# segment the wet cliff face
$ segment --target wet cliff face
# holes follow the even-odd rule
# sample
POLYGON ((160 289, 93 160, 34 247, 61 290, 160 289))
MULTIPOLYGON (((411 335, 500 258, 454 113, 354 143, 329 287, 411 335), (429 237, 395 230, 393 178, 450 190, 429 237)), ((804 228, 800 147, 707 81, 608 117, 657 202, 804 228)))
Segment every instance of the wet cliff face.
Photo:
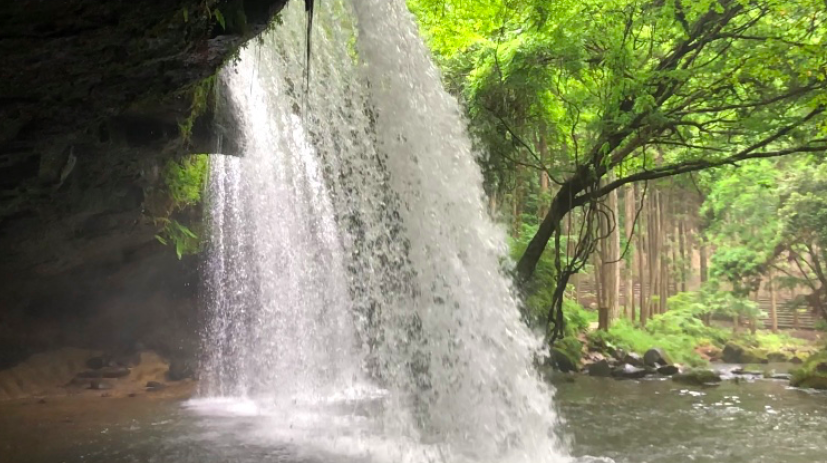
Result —
POLYGON ((68 344, 104 347, 113 343, 150 342, 161 347, 182 324, 194 329, 197 256, 178 260, 174 251, 157 243, 158 224, 147 210, 150 193, 158 188, 161 167, 171 158, 207 150, 208 140, 199 139, 197 129, 191 141, 183 142, 178 125, 190 116, 194 86, 218 69, 246 40, 261 32, 288 0, 67 0, 59 1, 19 0, 0 3, 0 187, 0 338, 0 367, 30 350, 68 344))

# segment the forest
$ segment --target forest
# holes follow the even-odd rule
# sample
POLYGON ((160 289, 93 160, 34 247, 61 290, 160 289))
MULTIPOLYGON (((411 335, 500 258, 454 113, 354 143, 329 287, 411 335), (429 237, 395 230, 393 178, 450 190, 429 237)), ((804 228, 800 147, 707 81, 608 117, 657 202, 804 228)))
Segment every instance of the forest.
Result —
POLYGON ((410 0, 411 5, 450 91, 464 103, 482 167, 489 212, 507 228, 516 281, 525 298, 523 317, 553 345, 569 346, 568 338, 640 351, 659 345, 684 362, 699 363, 717 357, 727 344, 738 342, 763 351, 802 343, 786 334, 802 327, 823 330, 827 325, 827 120, 825 113, 827 102, 827 10, 823 1, 658 0, 652 1, 490 1, 410 0))
POLYGON ((827 0, 281 0, 51 1, 0 1, 0 250, 0 463, 183 463, 816 463, 827 458, 827 0))

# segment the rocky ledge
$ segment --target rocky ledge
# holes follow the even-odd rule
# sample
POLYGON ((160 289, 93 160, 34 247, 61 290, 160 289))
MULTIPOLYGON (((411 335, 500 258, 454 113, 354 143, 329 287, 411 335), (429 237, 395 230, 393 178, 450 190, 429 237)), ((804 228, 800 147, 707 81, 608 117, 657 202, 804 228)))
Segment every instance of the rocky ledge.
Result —
POLYGON ((0 2, 0 83, 0 250, 0 368, 7 367, 34 351, 79 343, 88 348, 109 348, 114 340, 127 344, 142 341, 148 331, 166 330, 167 334, 191 330, 192 314, 182 314, 183 308, 192 311, 195 259, 176 260, 174 251, 157 243, 158 221, 151 213, 163 178, 161 168, 172 159, 207 149, 197 125, 186 143, 180 135, 179 125, 191 123, 195 91, 246 41, 268 27, 287 0, 66 0, 58 1, 18 0, 0 2))

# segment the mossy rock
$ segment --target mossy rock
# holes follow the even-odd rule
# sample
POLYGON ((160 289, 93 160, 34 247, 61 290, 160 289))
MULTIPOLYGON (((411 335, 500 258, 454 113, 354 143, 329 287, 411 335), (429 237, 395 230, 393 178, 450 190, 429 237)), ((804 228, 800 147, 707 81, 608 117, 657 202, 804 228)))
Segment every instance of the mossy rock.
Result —
POLYGON ((550 359, 552 364, 557 370, 567 372, 574 371, 578 371, 583 354, 583 343, 577 339, 572 337, 568 337, 556 341, 550 352, 550 359))
POLYGON ((720 375, 715 371, 704 369, 692 369, 673 375, 672 380, 678 383, 687 385, 702 386, 711 383, 717 383, 721 381, 720 375))
POLYGON ((811 356, 801 367, 792 372, 791 386, 796 387, 827 390, 827 352, 823 352, 811 356))
POLYGON ((765 349, 752 348, 745 351, 742 356, 743 362, 740 363, 759 364, 764 364, 769 363, 769 352, 765 349))
POLYGON ((554 369, 565 373, 570 372, 575 372, 579 371, 579 360, 574 357, 564 350, 560 348, 555 347, 551 349, 549 360, 554 369))
POLYGON ((787 362, 791 359, 792 355, 790 353, 782 351, 776 351, 767 353, 767 359, 771 362, 787 362))
POLYGON ((761 364, 769 362, 768 356, 769 354, 766 349, 754 348, 734 342, 728 342, 724 348, 722 354, 722 360, 727 363, 744 363, 761 364))

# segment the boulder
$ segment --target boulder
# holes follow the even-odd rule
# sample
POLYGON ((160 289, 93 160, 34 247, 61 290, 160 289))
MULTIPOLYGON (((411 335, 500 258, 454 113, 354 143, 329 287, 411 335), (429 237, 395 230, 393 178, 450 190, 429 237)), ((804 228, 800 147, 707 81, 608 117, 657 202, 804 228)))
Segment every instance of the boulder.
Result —
POLYGON ((665 376, 671 376, 676 374, 679 373, 679 369, 677 366, 673 365, 665 365, 667 366, 658 367, 657 372, 658 373, 665 376))
POLYGON ((782 362, 786 362, 790 360, 790 355, 787 353, 779 351, 775 352, 770 352, 766 355, 769 362, 776 362, 780 363, 782 362))
POLYGON ((827 390, 827 351, 810 356, 804 364, 792 372, 792 378, 790 384, 795 387, 818 389, 827 390))
POLYGON ((648 373, 647 369, 637 367, 627 364, 623 364, 622 366, 615 368, 612 372, 612 376, 617 378, 628 379, 640 379, 646 376, 648 373))
POLYGON ((78 378, 102 378, 103 376, 102 370, 88 370, 80 372, 75 376, 78 378))
POLYGON ((804 363, 804 360, 797 356, 793 356, 793 357, 789 359, 789 362, 793 364, 797 364, 800 365, 804 363))
POLYGON ((92 357, 86 360, 86 365, 90 370, 99 370, 108 364, 107 363, 105 358, 101 356, 92 357))
POLYGON ((98 390, 105 390, 112 389, 112 384, 107 381, 100 379, 93 379, 91 381, 89 389, 98 390))
POLYGON ((106 367, 100 370, 101 377, 106 378, 121 378, 125 377, 129 375, 131 371, 129 368, 121 367, 106 367))
POLYGON ((148 391, 157 391, 165 388, 167 386, 166 385, 160 382, 156 381, 149 381, 146 383, 146 387, 148 391))
POLYGON ((707 345, 696 348, 696 351, 701 357, 706 359, 709 361, 718 361, 722 359, 723 353, 721 349, 713 345, 707 345))
POLYGON ((698 386, 702 386, 709 384, 719 383, 721 379, 720 375, 715 371, 704 369, 692 369, 672 375, 672 380, 678 383, 682 384, 698 386))
POLYGON ((786 380, 788 381, 792 379, 792 375, 787 373, 774 373, 769 376, 770 379, 781 380, 786 380))
POLYGON ((669 359, 665 352, 660 348, 652 348, 645 353, 643 357, 643 361, 644 365, 649 367, 656 368, 667 365, 672 363, 669 359))
POLYGON ((606 359, 593 363, 587 366, 587 371, 590 376, 601 377, 612 377, 612 369, 608 361, 606 359))
POLYGON ((622 360, 623 363, 631 365, 637 367, 642 367, 645 365, 643 357, 638 354, 633 352, 628 352, 622 360))
POLYGON ((745 350, 742 346, 734 343, 727 343, 723 350, 722 355, 722 360, 727 363, 743 363, 743 354, 745 350))
POLYGON ((579 371, 579 367, 576 361, 566 352, 559 348, 556 347, 551 349, 549 357, 549 361, 551 365, 555 370, 566 373, 579 371))
POLYGON ((742 367, 737 367, 729 372, 734 375, 747 376, 762 376, 765 374, 761 371, 757 370, 752 370, 746 369, 742 367))
POLYGON ((195 370, 193 363, 184 359, 172 359, 166 376, 169 381, 178 381, 191 378, 194 378, 195 370))

